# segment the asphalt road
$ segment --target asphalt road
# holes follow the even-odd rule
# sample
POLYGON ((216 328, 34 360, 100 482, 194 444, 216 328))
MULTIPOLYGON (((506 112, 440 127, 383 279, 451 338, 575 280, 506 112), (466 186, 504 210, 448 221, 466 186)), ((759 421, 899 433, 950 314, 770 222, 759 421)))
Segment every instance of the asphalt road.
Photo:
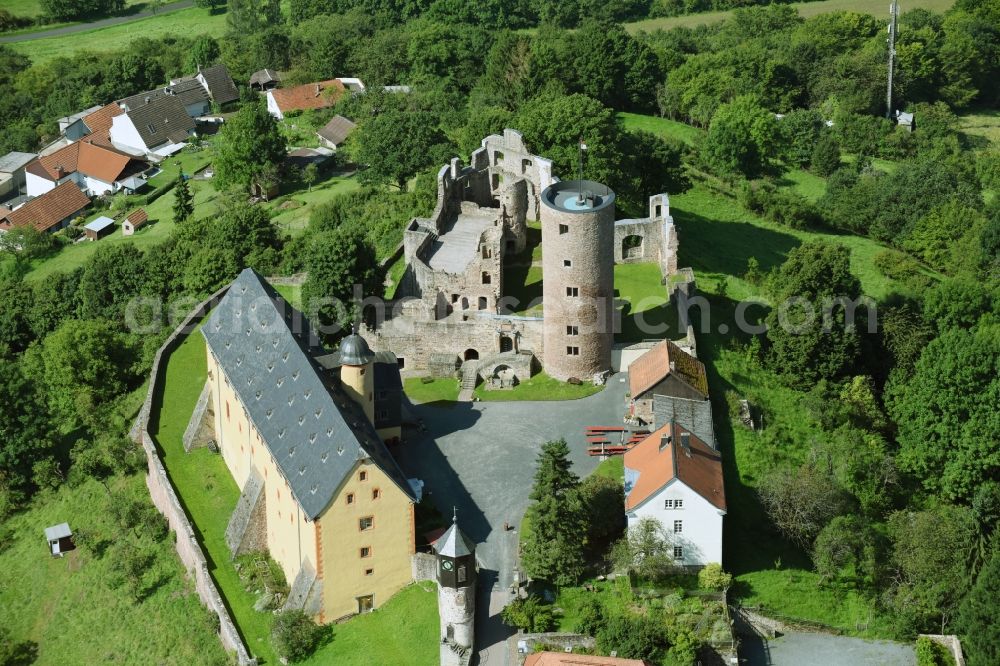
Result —
POLYGON ((585 425, 620 425, 624 411, 625 373, 613 374, 606 389, 585 399, 556 402, 495 402, 455 403, 451 406, 418 405, 410 409, 423 420, 427 431, 410 438, 395 454, 407 476, 423 478, 433 503, 446 515, 451 515, 453 505, 457 508, 460 527, 477 543, 477 557, 481 566, 477 612, 476 641, 480 664, 510 666, 505 643, 511 632, 501 621, 499 613, 511 598, 508 589, 512 582, 517 550, 517 531, 503 531, 504 521, 518 527, 528 505, 538 451, 544 442, 565 437, 570 447, 574 471, 582 477, 594 470, 599 460, 586 455, 585 425))
MULTIPOLYGON (((103 19, 91 22, 66 26, 49 30, 0 37, 0 43, 13 43, 69 35, 121 24, 153 16, 154 12, 150 8, 142 11, 131 14, 103 19)), ((162 5, 155 13, 157 15, 190 7, 194 5, 194 0, 181 0, 179 1, 162 5)))
POLYGON ((810 633, 790 632, 770 641, 742 638, 740 650, 741 663, 745 663, 749 666, 801 666, 815 664, 826 666, 915 666, 917 662, 913 644, 810 633))

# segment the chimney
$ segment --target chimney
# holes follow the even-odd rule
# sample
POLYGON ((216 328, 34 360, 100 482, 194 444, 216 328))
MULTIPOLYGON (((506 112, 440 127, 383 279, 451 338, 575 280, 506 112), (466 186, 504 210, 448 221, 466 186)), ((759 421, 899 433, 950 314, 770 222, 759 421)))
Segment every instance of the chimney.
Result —
POLYGON ((57 180, 63 178, 65 174, 65 173, 64 169, 62 165, 60 165, 56 167, 56 174, 57 180))
POLYGON ((687 457, 691 457, 690 438, 690 433, 686 432, 682 432, 680 436, 681 438, 681 445, 684 452, 687 457))
POLYGON ((676 363, 674 360, 670 360, 669 363, 669 368, 670 372, 676 372, 676 363))

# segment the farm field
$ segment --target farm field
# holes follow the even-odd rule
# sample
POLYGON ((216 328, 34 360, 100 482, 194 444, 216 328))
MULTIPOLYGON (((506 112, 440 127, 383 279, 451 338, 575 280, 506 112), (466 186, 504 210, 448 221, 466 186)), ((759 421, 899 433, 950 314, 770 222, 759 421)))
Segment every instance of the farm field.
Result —
POLYGON ((219 37, 226 31, 226 17, 224 13, 211 14, 205 9, 194 7, 117 25, 68 35, 12 43, 7 46, 27 56, 36 64, 62 56, 71 56, 74 52, 87 50, 98 52, 120 50, 134 40, 141 38, 157 38, 172 34, 181 34, 191 37, 203 34, 219 37))
MULTIPOLYGON (((823 0, 818 2, 802 2, 792 4, 802 17, 806 18, 823 13, 838 11, 846 11, 871 14, 882 19, 888 15, 888 4, 865 0, 823 0)), ((625 24, 626 29, 633 34, 642 31, 650 32, 660 29, 667 30, 677 27, 691 27, 719 22, 731 15, 733 10, 709 12, 672 17, 649 19, 625 24)), ((909 10, 921 8, 939 12, 947 10, 954 4, 954 0, 908 0, 901 8, 901 12, 905 14, 909 10)))

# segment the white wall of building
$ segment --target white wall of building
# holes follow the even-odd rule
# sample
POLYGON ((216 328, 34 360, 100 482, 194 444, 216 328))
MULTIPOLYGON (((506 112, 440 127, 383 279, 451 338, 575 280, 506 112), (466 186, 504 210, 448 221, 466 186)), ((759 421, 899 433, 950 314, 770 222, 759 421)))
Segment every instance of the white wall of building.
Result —
POLYGON ((266 92, 267 105, 267 109, 270 114, 279 120, 283 120, 283 115, 271 91, 266 92))
POLYGON ((113 118, 110 133, 111 142, 117 147, 133 154, 144 155, 148 149, 140 135, 132 122, 126 115, 122 114, 113 118))
POLYGON ((113 183, 107 183, 98 179, 88 176, 84 176, 84 186, 88 195, 91 196, 99 196, 117 189, 113 183))
POLYGON ((25 175, 26 179, 26 194, 29 196, 39 196, 55 188, 57 183, 26 171, 25 175))
POLYGON ((722 564, 722 533, 724 512, 710 503, 695 491, 678 479, 673 479, 645 502, 627 513, 629 528, 643 518, 650 517, 660 522, 673 545, 683 547, 683 557, 676 563, 688 566, 701 566, 714 562, 722 564), (669 498, 674 504, 678 500, 682 500, 682 508, 665 508, 665 503, 669 498), (681 521, 681 532, 675 534, 674 521, 681 521))

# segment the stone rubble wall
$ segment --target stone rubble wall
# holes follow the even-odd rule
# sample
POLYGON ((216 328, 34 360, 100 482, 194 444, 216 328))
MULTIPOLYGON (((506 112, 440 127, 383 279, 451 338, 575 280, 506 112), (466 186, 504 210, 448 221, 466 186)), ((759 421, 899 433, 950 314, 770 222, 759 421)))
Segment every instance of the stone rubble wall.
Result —
POLYGON ((950 651, 954 659, 957 666, 965 666, 966 663, 959 638, 955 635, 924 634, 920 634, 919 637, 926 637, 933 641, 942 645, 950 651))
POLYGON ((413 580, 417 582, 427 580, 436 582, 437 568, 437 563, 436 559, 432 554, 426 553, 415 553, 411 558, 411 567, 413 580))
POLYGON ((206 423, 206 415, 211 397, 210 385, 206 379, 204 387, 184 433, 182 440, 185 452, 190 452, 192 448, 205 445, 210 437, 208 429, 214 430, 214 426, 210 420, 206 423))
POLYGON ((219 617, 219 637, 224 649, 234 653, 239 666, 256 666, 258 660, 250 655, 239 634, 220 593, 210 575, 205 554, 197 540, 194 529, 183 508, 148 430, 149 421, 153 402, 163 389, 160 374, 165 368, 164 360, 205 317, 209 311, 229 290, 228 284, 197 306, 171 334, 155 354, 146 397, 130 433, 131 438, 142 446, 147 458, 147 473, 146 482, 153 504, 166 518, 170 528, 176 535, 176 552, 194 581, 195 589, 202 604, 219 617))
POLYGON ((266 551, 266 496, 264 492, 264 482, 257 470, 252 468, 251 472, 229 521, 225 535, 226 544, 233 558, 247 552, 266 551))

